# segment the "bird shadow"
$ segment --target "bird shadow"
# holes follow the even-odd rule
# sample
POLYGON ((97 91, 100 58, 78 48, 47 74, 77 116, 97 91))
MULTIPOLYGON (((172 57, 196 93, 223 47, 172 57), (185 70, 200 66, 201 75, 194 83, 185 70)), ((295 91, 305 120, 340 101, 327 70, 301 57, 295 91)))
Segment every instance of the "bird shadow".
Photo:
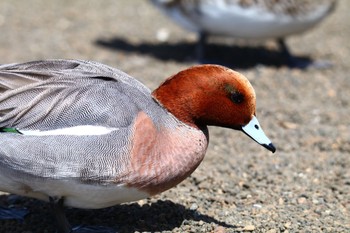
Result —
MULTIPOLYGON (((168 200, 158 200, 157 202, 141 205, 135 203, 118 205, 108 208, 93 210, 88 210, 72 208, 66 208, 65 211, 67 217, 73 226, 82 225, 90 225, 114 228, 118 232, 133 232, 137 231, 142 232, 149 232, 170 231, 181 226, 184 220, 201 221, 207 223, 214 223, 219 226, 227 228, 235 228, 239 227, 218 220, 212 217, 194 210, 189 209, 182 205, 168 200)), ((9 204, 7 195, 0 195, 0 205, 11 205, 12 208, 22 208, 26 206, 30 213, 22 220, 0 220, 0 229, 9 230, 13 233, 27 231, 37 232, 40 227, 45 227, 45 229, 54 232, 55 230, 54 218, 53 218, 49 204, 38 200, 13 195, 16 200, 9 204)))
MULTIPOLYGON (((292 68, 306 68, 304 67, 291 67, 288 59, 284 56, 283 52, 277 50, 269 49, 263 46, 241 46, 230 44, 208 43, 205 47, 204 61, 198 63, 210 63, 224 65, 232 68, 247 69, 260 65, 279 68, 284 66, 292 68)), ((184 41, 180 42, 149 42, 131 43, 123 38, 116 37, 108 39, 98 39, 94 41, 95 45, 112 50, 125 52, 126 53, 133 53, 150 56, 163 61, 170 61, 183 62, 196 61, 196 49, 197 43, 184 41)), ((293 55, 293 58, 303 63, 307 64, 312 62, 311 58, 307 56, 297 56, 293 55)))

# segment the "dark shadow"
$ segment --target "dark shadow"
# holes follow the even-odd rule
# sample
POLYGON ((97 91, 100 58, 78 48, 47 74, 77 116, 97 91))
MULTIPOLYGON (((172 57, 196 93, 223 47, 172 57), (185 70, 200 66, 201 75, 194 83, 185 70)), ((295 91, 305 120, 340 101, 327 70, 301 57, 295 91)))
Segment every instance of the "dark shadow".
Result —
MULTIPOLYGON (((237 228, 237 227, 218 220, 213 217, 200 213, 197 211, 188 209, 183 205, 166 200, 165 202, 160 200, 151 204, 145 204, 141 206, 136 203, 119 205, 109 208, 94 210, 87 210, 71 208, 66 208, 65 212, 68 219, 73 226, 84 224, 85 225, 92 225, 108 227, 115 229, 119 232, 133 232, 137 231, 141 232, 170 231, 180 226, 184 220, 202 221, 208 223, 213 223, 226 228, 237 228)), ((38 232, 39 229, 44 228, 51 232, 55 232, 55 227, 53 218, 49 204, 38 200, 22 197, 14 196, 15 200, 13 204, 8 203, 7 196, 0 194, 0 205, 10 205, 16 208, 23 208, 24 205, 30 212, 23 221, 13 220, 0 220, 0 226, 1 232, 10 232, 14 233, 27 231, 28 232, 38 232)))
MULTIPOLYGON (((281 51, 273 50, 268 49, 262 46, 256 47, 242 47, 230 44, 218 44, 208 43, 205 48, 205 57, 203 63, 208 63, 219 64, 234 68, 248 69, 256 66, 260 64, 266 66, 279 67, 286 66, 290 67, 289 61, 281 51)), ((171 60, 181 62, 195 61, 196 43, 185 42, 171 43, 160 43, 142 42, 138 44, 133 44, 122 38, 115 37, 111 39, 97 39, 94 43, 98 46, 113 50, 131 53, 136 53, 154 57, 160 60, 166 61, 171 60)), ((292 57, 306 64, 313 62, 309 57, 303 56, 295 56, 292 57)))

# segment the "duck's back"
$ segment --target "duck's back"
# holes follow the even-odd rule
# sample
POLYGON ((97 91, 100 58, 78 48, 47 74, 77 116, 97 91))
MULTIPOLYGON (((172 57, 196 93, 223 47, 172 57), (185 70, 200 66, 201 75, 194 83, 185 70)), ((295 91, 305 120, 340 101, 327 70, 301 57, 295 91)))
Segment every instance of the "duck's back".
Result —
POLYGON ((152 102, 149 89, 139 82, 121 71, 95 62, 72 60, 50 60, 0 66, 0 119, 0 127, 15 127, 23 129, 40 130, 51 130, 56 128, 81 125, 99 125, 111 127, 119 127, 128 122, 140 110, 151 108, 152 102))

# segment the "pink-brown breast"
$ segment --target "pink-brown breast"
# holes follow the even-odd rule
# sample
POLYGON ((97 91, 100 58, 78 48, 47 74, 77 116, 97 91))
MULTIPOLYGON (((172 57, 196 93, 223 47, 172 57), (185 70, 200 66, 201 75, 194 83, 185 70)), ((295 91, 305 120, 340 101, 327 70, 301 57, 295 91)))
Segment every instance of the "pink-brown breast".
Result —
POLYGON ((174 119, 167 125, 162 125, 157 127, 150 117, 144 112, 140 112, 137 117, 134 124, 133 131, 132 146, 130 156, 130 162, 128 166, 128 173, 124 178, 124 182, 130 187, 134 187, 147 192, 152 195, 162 192, 178 184, 192 173, 198 166, 203 159, 207 148, 208 142, 207 136, 202 131, 186 125, 174 119))

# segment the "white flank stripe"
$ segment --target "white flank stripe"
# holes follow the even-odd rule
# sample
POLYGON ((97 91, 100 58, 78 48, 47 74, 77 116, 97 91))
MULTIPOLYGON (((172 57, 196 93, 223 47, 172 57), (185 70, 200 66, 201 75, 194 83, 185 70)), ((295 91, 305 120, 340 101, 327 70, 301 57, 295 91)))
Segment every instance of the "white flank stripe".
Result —
POLYGON ((109 128, 101 126, 85 125, 80 125, 82 126, 77 126, 57 129, 45 131, 33 130, 19 130, 19 132, 25 135, 41 136, 56 135, 68 135, 85 136, 98 135, 102 135, 110 133, 114 131, 118 130, 118 128, 109 128))

